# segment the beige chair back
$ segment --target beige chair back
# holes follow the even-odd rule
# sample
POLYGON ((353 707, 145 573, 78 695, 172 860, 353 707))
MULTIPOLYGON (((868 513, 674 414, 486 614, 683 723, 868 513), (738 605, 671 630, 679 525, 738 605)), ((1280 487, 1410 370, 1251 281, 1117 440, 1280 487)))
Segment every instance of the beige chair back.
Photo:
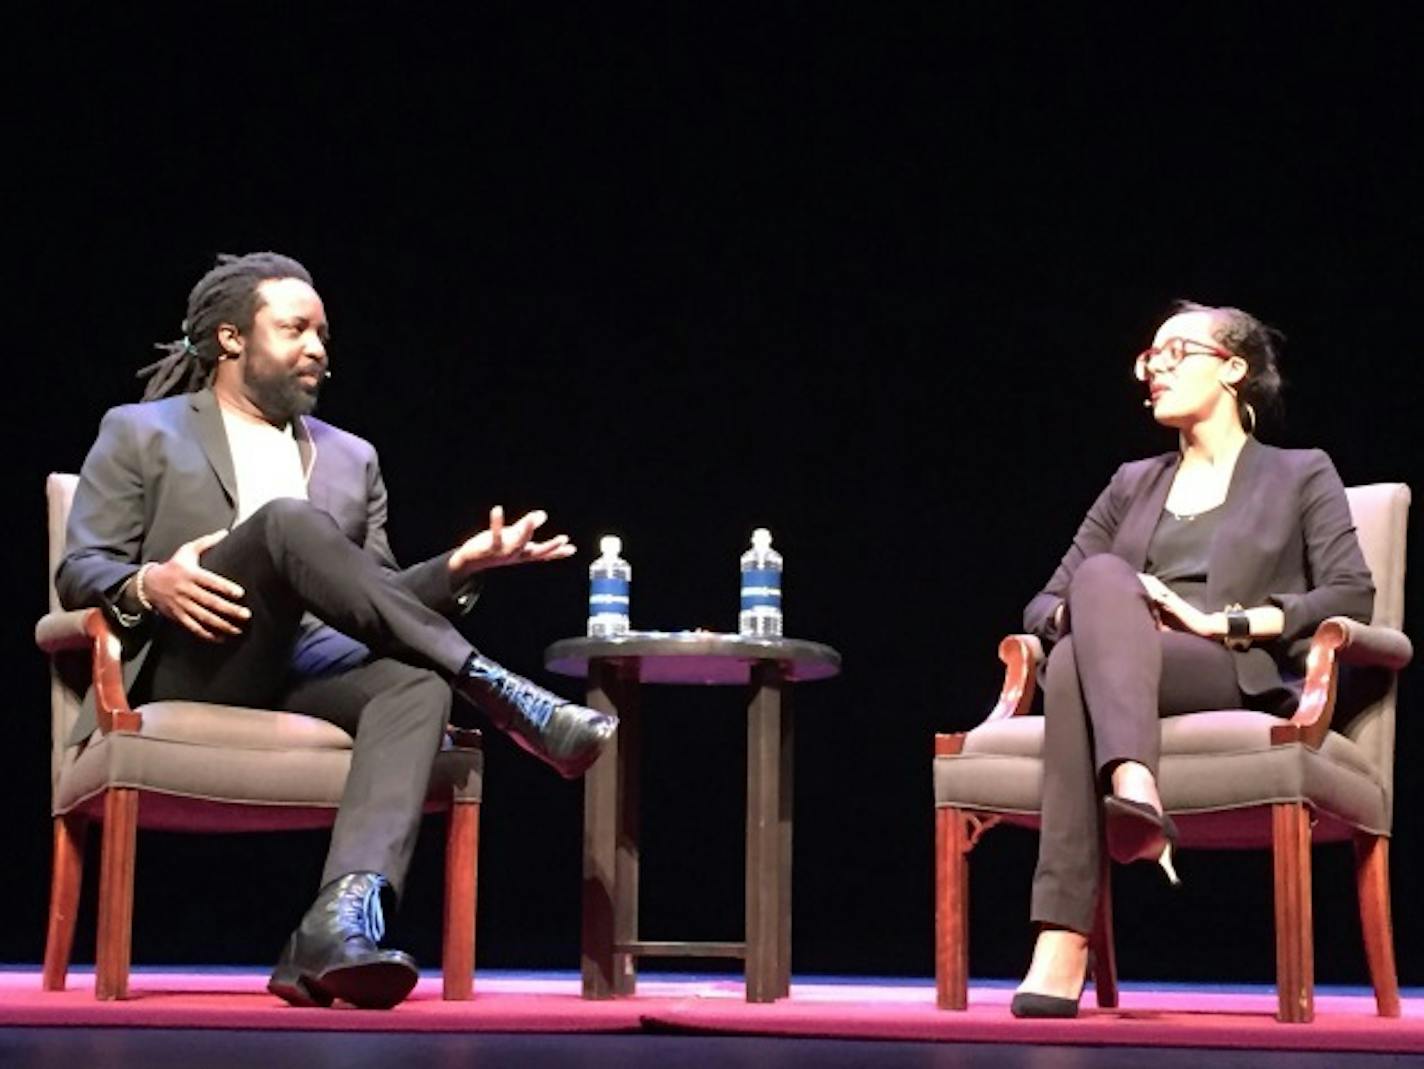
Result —
POLYGON ((59 611, 60 607, 54 582, 55 574, 64 551, 66 526, 78 479, 77 475, 64 473, 51 473, 46 481, 48 528, 48 590, 50 611, 59 611))
MULTIPOLYGON (((1376 589, 1372 623, 1402 630, 1404 621, 1404 590, 1408 511, 1411 498, 1409 487, 1401 483, 1381 483, 1347 488, 1347 497, 1363 554, 1372 574, 1376 589)), ((1375 767, 1385 788, 1387 812, 1392 813, 1397 678, 1396 674, 1384 692, 1347 721, 1337 723, 1340 730, 1354 741, 1375 767)))
MULTIPOLYGON (((92 670, 89 657, 83 656, 65 657, 50 661, 52 729, 51 771, 52 775, 52 798, 57 794, 59 772, 67 740, 79 716, 82 696, 88 684, 92 670)), ((50 473, 46 481, 48 536, 48 594, 50 611, 60 611, 54 580, 56 570, 64 551, 66 526, 78 478, 75 474, 50 473)))

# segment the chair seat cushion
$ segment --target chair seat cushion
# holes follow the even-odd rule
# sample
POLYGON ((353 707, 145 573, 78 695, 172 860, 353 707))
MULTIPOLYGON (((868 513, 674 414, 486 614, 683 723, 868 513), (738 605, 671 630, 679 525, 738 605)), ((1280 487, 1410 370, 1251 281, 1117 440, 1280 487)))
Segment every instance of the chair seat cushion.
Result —
MULTIPOLYGON (((62 759, 54 807, 55 815, 78 810, 97 817, 102 812, 103 792, 110 787, 128 787, 142 790, 138 820, 143 827, 193 831, 275 830, 329 826, 340 803, 351 761, 352 736, 329 722, 300 714, 189 702, 157 702, 141 707, 142 727, 138 732, 95 733, 84 745, 69 748, 62 759)), ((426 808, 447 808, 451 801, 481 801, 484 752, 476 746, 443 749, 435 758, 426 808)))
MULTIPOLYGON (((1159 785, 1167 811, 1190 819, 1178 820, 1188 841, 1203 845, 1240 845, 1257 839, 1264 825, 1260 820, 1242 828, 1241 844, 1228 819, 1205 820, 1205 816, 1293 801, 1307 802, 1333 824, 1323 832, 1342 833, 1353 827, 1387 835, 1389 827, 1385 788, 1364 755, 1350 739, 1332 731, 1318 752, 1299 744, 1271 746, 1269 730, 1283 722, 1277 717, 1250 710, 1226 710, 1191 714, 1163 719, 1159 785)), ((1034 824, 1041 804, 1043 717, 1023 716, 989 723, 967 733, 961 754, 934 758, 935 804, 1003 814, 1034 824)))
POLYGON ((228 748, 274 750, 325 749, 350 750, 353 741, 351 735, 333 723, 304 714, 190 701, 160 701, 143 705, 137 710, 142 716, 141 736, 148 738, 228 748))

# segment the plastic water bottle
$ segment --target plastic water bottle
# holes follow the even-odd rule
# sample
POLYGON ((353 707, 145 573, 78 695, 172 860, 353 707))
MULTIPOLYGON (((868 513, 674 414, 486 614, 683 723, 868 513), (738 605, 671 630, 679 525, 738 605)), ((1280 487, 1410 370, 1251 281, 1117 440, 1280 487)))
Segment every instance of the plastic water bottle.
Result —
POLYGON ((741 606, 739 618, 739 633, 748 636, 774 637, 783 635, 782 601, 782 582, 783 560, 780 554, 771 547, 771 533, 763 527, 753 531, 751 548, 741 556, 741 606))
POLYGON ((631 567, 620 555, 622 547, 621 539, 616 536, 605 536, 600 541, 601 556, 592 563, 589 570, 590 588, 587 633, 589 637, 610 637, 625 634, 629 629, 631 567))

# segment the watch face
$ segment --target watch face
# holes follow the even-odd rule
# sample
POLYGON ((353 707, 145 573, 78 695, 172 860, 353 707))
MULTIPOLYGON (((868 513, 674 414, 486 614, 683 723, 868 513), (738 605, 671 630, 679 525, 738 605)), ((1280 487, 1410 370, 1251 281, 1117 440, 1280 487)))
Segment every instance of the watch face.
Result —
POLYGON ((1225 640, 1226 645, 1233 650, 1242 651, 1250 648, 1251 642, 1250 619, 1246 612, 1239 606, 1229 606, 1226 612, 1227 632, 1225 640))

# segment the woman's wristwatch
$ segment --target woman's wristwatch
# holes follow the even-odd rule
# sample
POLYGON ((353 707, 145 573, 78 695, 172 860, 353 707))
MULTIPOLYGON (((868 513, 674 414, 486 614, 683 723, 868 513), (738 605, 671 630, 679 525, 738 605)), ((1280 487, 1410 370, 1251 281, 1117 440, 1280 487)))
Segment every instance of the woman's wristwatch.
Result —
POLYGON ((1252 642, 1250 618, 1240 603, 1226 605, 1225 612, 1227 630, 1223 640, 1227 648, 1238 652, 1250 649, 1252 642))

